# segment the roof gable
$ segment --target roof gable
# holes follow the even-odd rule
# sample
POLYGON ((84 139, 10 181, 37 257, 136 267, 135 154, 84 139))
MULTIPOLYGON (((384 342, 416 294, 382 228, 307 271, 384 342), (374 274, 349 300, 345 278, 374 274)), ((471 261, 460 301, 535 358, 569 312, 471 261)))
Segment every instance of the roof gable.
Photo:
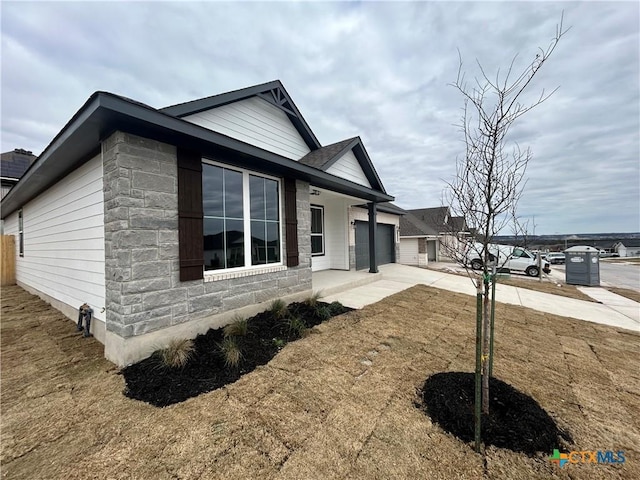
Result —
POLYGON ((215 157, 223 155, 239 167, 252 169, 281 176, 299 179, 322 188, 376 203, 390 201, 395 198, 378 189, 368 188, 238 140, 204 128, 136 101, 106 92, 99 91, 92 94, 49 144, 26 172, 21 179, 1 201, 1 218, 5 218, 82 164, 99 154, 102 142, 113 132, 118 130, 167 143, 184 149, 196 150, 203 156, 215 157))
POLYGON ((299 160, 299 162, 355 182, 381 191, 386 192, 371 160, 359 137, 354 137, 321 148, 311 152, 299 160))
POLYGON ((161 112, 177 117, 182 118, 227 105, 253 97, 258 97, 285 113, 287 117, 311 151, 321 147, 319 142, 282 84, 278 79, 270 82, 225 93, 170 106, 160 109, 161 112))
POLYGON ((294 160, 298 159, 309 153, 310 149, 285 112, 258 96, 248 98, 183 117, 183 119, 211 130, 294 160))
POLYGON ((349 150, 332 164, 326 171, 331 174, 341 177, 368 187, 372 186, 358 160, 354 155, 353 150, 349 150))

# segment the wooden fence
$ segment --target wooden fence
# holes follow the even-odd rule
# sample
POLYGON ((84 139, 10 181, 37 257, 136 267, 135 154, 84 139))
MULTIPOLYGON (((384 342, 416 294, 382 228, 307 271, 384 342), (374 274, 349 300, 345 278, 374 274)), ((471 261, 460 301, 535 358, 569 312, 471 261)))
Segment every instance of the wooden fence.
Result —
POLYGON ((13 285, 16 283, 15 272, 15 238, 11 235, 0 235, 0 286, 13 285))

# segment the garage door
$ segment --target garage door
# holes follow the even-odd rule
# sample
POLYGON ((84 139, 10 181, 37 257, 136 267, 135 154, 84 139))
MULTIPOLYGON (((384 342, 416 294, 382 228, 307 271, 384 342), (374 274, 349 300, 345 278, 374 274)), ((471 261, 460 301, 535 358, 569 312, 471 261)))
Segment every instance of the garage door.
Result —
POLYGON ((400 243, 400 263, 407 265, 418 265, 419 263, 418 259, 419 251, 418 238, 401 238, 400 243))
MULTIPOLYGON (((377 238, 376 255, 378 265, 395 262, 394 225, 384 224, 377 223, 377 238)), ((355 236, 356 268, 357 270, 369 268, 369 237, 368 239, 369 226, 368 222, 355 221, 355 236)))

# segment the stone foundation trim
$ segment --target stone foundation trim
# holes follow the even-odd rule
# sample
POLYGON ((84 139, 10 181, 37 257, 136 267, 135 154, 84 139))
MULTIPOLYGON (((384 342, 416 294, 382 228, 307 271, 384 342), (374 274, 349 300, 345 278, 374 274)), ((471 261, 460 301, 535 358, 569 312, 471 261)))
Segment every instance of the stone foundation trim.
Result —
MULTIPOLYGON (((270 300, 217 314, 202 317, 183 323, 156 330, 143 335, 124 338, 110 331, 106 331, 105 346, 105 357, 110 361, 121 367, 133 364, 148 357, 155 351, 166 347, 172 339, 194 338, 199 334, 204 334, 211 328, 217 329, 231 323, 236 315, 248 318, 268 309, 273 299, 270 300)), ((280 298, 288 304, 294 302, 304 300, 312 295, 312 290, 311 289, 286 296, 273 298, 280 298)))

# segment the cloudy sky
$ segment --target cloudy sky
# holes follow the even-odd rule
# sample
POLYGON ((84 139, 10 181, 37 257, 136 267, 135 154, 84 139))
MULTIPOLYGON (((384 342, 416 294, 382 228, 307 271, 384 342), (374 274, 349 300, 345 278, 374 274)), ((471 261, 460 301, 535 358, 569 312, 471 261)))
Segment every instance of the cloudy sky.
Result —
POLYGON ((39 154, 94 91, 103 90, 123 95, 157 108, 273 80, 280 79, 323 145, 360 135, 386 188, 402 208, 440 206, 444 184, 454 175, 456 158, 465 152, 457 126, 464 101, 450 84, 456 77, 460 52, 468 79, 477 75, 476 58, 492 77, 518 53, 517 71, 533 60, 538 48, 548 46, 563 11, 568 32, 532 86, 531 97, 561 87, 552 97, 515 124, 512 138, 533 151, 526 188, 519 205, 519 215, 536 227, 535 234, 640 232, 640 10, 638 2, 460 2, 261 2, 257 3, 189 2, 1 2, 1 149, 25 148, 39 154))

